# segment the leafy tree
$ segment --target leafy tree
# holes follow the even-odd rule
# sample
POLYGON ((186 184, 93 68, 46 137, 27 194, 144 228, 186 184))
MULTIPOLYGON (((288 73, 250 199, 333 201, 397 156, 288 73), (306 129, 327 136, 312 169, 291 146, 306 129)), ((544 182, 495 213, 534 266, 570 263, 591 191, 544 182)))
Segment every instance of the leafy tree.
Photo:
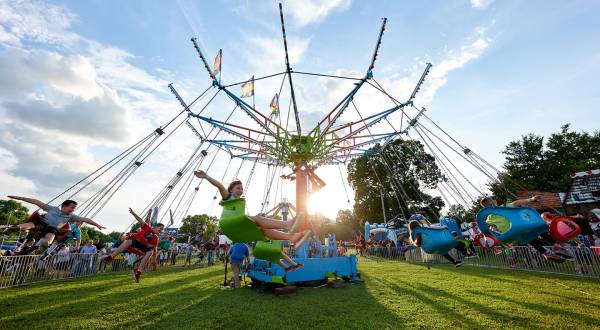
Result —
POLYGON ((19 202, 14 200, 0 200, 0 225, 15 225, 24 222, 28 216, 29 210, 25 207, 19 202))
POLYGON ((122 234, 123 233, 114 231, 107 235, 110 236, 112 240, 118 241, 122 235, 122 234))
POLYGON ((464 206, 463 206, 459 204, 454 204, 449 207, 447 213, 446 211, 446 216, 447 216, 456 220, 459 224, 463 222, 464 221, 468 221, 467 216, 467 211, 464 206))
POLYGON ((351 210, 339 210, 335 220, 335 222, 326 224, 321 231, 322 234, 325 235, 329 233, 333 233, 336 235, 336 239, 340 240, 349 241, 354 239, 357 234, 361 232, 361 227, 360 220, 355 216, 351 210))
POLYGON ((81 228, 81 238, 82 244, 91 239, 93 240, 98 239, 101 243, 105 243, 109 242, 113 240, 112 237, 97 230, 91 227, 85 226, 81 228))
POLYGON ((397 215, 403 215, 407 217, 415 213, 421 213, 431 218, 436 218, 444 204, 441 198, 426 194, 423 190, 428 189, 435 189, 444 178, 436 164, 434 157, 425 152, 423 145, 419 141, 411 140, 395 140, 382 151, 380 145, 373 146, 368 154, 352 160, 348 166, 348 179, 355 193, 354 215, 360 219, 362 224, 367 220, 371 222, 382 221, 384 217, 381 204, 381 196, 383 196, 386 216, 390 218, 397 215))
POLYGON ((506 156, 501 177, 503 184, 492 184, 491 189, 494 194, 505 199, 510 199, 508 192, 515 194, 517 190, 534 190, 563 192, 567 190, 570 182, 569 173, 583 171, 600 167, 600 130, 592 134, 585 132, 576 132, 570 131, 570 124, 562 125, 560 132, 551 134, 545 142, 543 137, 532 134, 525 135, 519 140, 510 142, 503 152, 506 156))
MULTIPOLYGON (((205 232, 205 237, 212 237, 217 232, 218 226, 218 218, 204 214, 199 215, 195 215, 191 216, 189 215, 185 218, 183 220, 179 230, 180 236, 181 234, 194 235, 200 228, 205 232)), ((181 241, 187 241, 187 238, 181 238, 181 241)))

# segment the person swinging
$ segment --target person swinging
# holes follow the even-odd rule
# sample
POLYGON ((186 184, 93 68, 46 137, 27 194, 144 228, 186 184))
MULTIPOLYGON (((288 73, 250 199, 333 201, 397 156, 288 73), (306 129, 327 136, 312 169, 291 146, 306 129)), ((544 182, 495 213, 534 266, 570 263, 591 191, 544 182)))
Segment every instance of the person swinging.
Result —
POLYGON ((66 200, 58 207, 47 204, 37 199, 10 195, 9 194, 8 198, 33 204, 45 211, 43 215, 36 211, 32 214, 26 222, 14 226, 8 227, 1 231, 0 234, 9 234, 13 232, 26 231, 36 231, 41 238, 38 251, 42 254, 54 241, 56 236, 60 233, 60 229, 68 223, 80 222, 89 224, 96 227, 101 230, 105 228, 91 219, 79 216, 73 213, 77 206, 77 202, 70 200, 66 200))
MULTIPOLYGON (((309 230, 297 233, 294 232, 299 223, 296 219, 292 221, 281 221, 258 215, 254 216, 247 216, 251 220, 259 227, 266 237, 273 240, 287 240, 297 248, 311 235, 309 230), (288 233, 281 231, 282 230, 288 230, 288 233)), ((207 173, 200 170, 198 170, 193 173, 199 178, 204 178, 217 188, 222 197, 222 203, 228 201, 241 198, 244 192, 242 182, 239 180, 234 180, 227 188, 217 180, 207 175, 207 173)))

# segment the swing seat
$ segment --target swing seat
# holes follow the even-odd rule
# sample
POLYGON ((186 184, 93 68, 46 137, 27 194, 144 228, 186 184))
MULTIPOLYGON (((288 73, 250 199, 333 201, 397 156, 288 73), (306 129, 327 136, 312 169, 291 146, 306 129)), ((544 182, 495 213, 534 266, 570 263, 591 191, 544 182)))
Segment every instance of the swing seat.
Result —
POLYGON ((581 229, 570 217, 564 216, 558 216, 550 221, 550 234, 557 242, 561 243, 575 238, 581 233, 581 229))
POLYGON ((440 220, 440 225, 445 226, 452 232, 457 232, 460 238, 464 238, 461 230, 455 219, 448 217, 441 217, 440 220))
POLYGON ((421 234, 421 240, 422 242, 421 247, 423 251, 429 254, 445 254, 453 248, 456 247, 458 242, 447 228, 425 227, 415 227, 411 232, 411 238, 414 242, 416 239, 416 234, 421 234))
POLYGON ((528 207, 519 207, 515 208, 509 207, 487 207, 478 212, 476 218, 479 227, 484 234, 490 234, 502 243, 516 244, 518 245, 527 244, 534 239, 548 230, 548 226, 536 210, 528 207), (487 222, 487 218, 491 215, 496 216, 494 221, 498 221, 499 218, 503 218, 506 222, 497 227, 505 227, 507 229, 501 233, 498 233, 491 230, 487 222))
POLYGON ((282 241, 276 240, 271 241, 261 241, 257 242, 252 252, 252 254, 255 258, 260 259, 267 260, 273 263, 276 263, 283 258, 282 249, 282 241))
POLYGON ((245 199, 241 198, 231 200, 220 203, 223 208, 223 210, 220 218, 219 225, 221 232, 234 242, 248 243, 256 241, 266 241, 268 240, 259 226, 245 214, 245 199))

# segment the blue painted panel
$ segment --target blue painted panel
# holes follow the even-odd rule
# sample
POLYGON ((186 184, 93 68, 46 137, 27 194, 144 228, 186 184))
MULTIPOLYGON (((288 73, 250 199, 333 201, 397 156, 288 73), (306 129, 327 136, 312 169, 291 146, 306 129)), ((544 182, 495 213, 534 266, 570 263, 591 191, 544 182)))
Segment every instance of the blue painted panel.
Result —
POLYGON ((304 266, 297 270, 287 273, 278 265, 262 260, 254 259, 250 269, 247 274, 251 278, 265 282, 271 282, 272 276, 278 276, 283 278, 289 283, 293 283, 311 281, 316 281, 326 279, 328 273, 335 273, 338 277, 347 276, 358 280, 357 265, 357 260, 354 254, 349 256, 324 258, 295 258, 294 261, 298 263, 302 263, 304 266))
POLYGON ((491 234, 502 243, 517 244, 526 244, 548 230, 548 226, 536 210, 526 207, 519 207, 515 208, 509 207, 488 207, 481 210, 477 215, 477 224, 484 234, 491 234), (499 234, 491 231, 486 222, 487 217, 492 214, 504 217, 510 222, 510 227, 506 232, 499 234))
POLYGON ((440 225, 448 227, 448 228, 452 233, 452 231, 457 232, 461 239, 463 236, 460 228, 455 219, 448 217, 441 217, 440 220, 440 225))
POLYGON ((412 237, 413 241, 416 240, 416 234, 421 234, 422 238, 422 244, 421 248, 427 253, 434 254, 444 254, 446 253, 457 245, 458 241, 454 238, 449 230, 445 228, 427 227, 416 227, 412 232, 412 237))

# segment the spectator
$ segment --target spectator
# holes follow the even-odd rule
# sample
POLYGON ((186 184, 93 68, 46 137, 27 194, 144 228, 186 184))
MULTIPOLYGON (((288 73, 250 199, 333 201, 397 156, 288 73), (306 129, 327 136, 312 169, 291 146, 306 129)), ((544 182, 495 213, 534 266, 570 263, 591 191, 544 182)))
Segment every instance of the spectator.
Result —
POLYGON ((231 248, 230 253, 227 254, 227 257, 230 257, 230 261, 233 275, 234 288, 240 288, 241 285, 240 280, 240 275, 242 264, 245 259, 247 267, 250 261, 249 256, 249 249, 245 244, 241 243, 235 243, 231 248))
MULTIPOLYGON (((175 265, 177 257, 180 251, 180 246, 178 245, 173 245, 173 247, 171 250, 171 265, 175 265)), ((175 238, 172 238, 172 243, 175 243, 175 238)))
POLYGON ((86 274, 95 272, 95 261, 96 257, 97 249, 92 240, 88 240, 84 246, 80 250, 81 258, 80 265, 81 269, 79 269, 77 275, 81 275, 81 273, 86 274), (94 262, 94 264, 91 263, 94 262))
POLYGON ((210 266, 214 264, 214 259, 215 241, 213 240, 211 240, 204 245, 204 248, 207 252, 207 265, 210 266))
POLYGON ((194 246, 192 243, 188 243, 188 244, 186 247, 186 258, 183 266, 191 266, 192 262, 192 257, 194 250, 194 246))

